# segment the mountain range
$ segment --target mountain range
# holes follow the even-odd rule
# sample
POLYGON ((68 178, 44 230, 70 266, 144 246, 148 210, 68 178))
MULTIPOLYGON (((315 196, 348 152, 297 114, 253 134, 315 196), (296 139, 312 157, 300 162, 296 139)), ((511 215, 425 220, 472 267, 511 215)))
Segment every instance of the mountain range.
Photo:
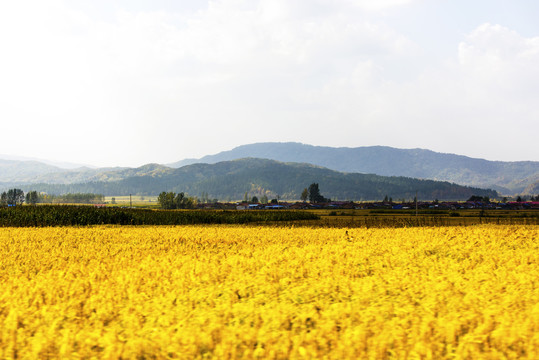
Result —
POLYGON ((466 199, 473 195, 496 197, 496 191, 469 187, 444 182, 403 177, 389 177, 370 174, 344 173, 305 163, 285 163, 272 160, 255 158, 245 158, 236 160, 219 162, 215 164, 205 164, 199 163, 176 168, 165 167, 157 164, 151 164, 135 169, 122 170, 115 174, 124 174, 123 179, 91 181, 83 183, 59 184, 30 184, 22 187, 25 191, 34 190, 53 194, 62 193, 97 193, 110 196, 135 194, 144 195, 156 195, 162 191, 185 192, 194 196, 206 194, 209 198, 230 201, 242 200, 246 194, 250 198, 254 196, 261 197, 289 199, 299 199, 303 189, 314 183, 319 183, 322 195, 337 200, 380 200, 387 196, 397 199, 411 199, 417 194, 419 199, 459 200, 466 199), (138 174, 130 177, 126 174, 135 170, 138 174))
POLYGON ((198 195, 203 192, 220 199, 242 199, 245 193, 298 198, 302 190, 312 182, 319 182, 323 196, 341 199, 364 200, 376 200, 387 195, 397 198, 410 198, 417 191, 428 199, 462 199, 468 193, 478 195, 482 191, 483 196, 496 196, 495 191, 485 192, 479 188, 493 189, 504 195, 527 193, 534 194, 539 191, 539 162, 532 161, 512 162, 490 161, 451 154, 444 154, 422 149, 399 149, 381 146, 350 148, 336 148, 306 145, 298 143, 258 143, 236 147, 231 150, 197 159, 187 159, 167 165, 149 164, 136 168, 115 167, 111 168, 95 168, 83 167, 68 169, 32 160, 0 160, 0 189, 15 186, 52 193, 81 192, 96 192, 108 195, 137 194, 151 195, 164 191, 186 192, 192 195, 198 195))
POLYGON ((195 163, 214 163, 248 157, 263 158, 286 162, 308 163, 343 172, 371 173, 384 176, 403 176, 424 179, 447 181, 463 185, 494 189, 504 194, 511 194, 522 193, 530 185, 539 182, 539 161, 523 161, 513 162, 491 161, 452 154, 438 153, 430 150, 420 149, 400 149, 384 146, 357 147, 353 148, 342 147, 338 148, 308 145, 299 143, 279 143, 258 143, 239 146, 229 151, 222 152, 197 159, 188 159, 169 164, 173 168, 195 163))

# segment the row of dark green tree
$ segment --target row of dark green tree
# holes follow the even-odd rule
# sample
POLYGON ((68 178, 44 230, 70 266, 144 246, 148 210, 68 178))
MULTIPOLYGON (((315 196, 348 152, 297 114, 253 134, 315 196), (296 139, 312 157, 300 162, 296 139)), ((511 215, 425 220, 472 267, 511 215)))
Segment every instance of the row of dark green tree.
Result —
POLYGON ((18 206, 10 208, 0 206, 0 227, 29 227, 62 226, 80 226, 112 224, 117 225, 177 225, 200 224, 236 224, 277 222, 275 221, 318 220, 319 216, 310 212, 285 210, 281 211, 249 211, 245 212, 235 211, 203 210, 181 211, 173 211, 112 207, 104 207, 69 205, 58 206, 52 205, 43 205, 41 206, 18 206))
POLYGON ((47 204, 61 203, 62 204, 96 204, 104 202, 104 196, 100 194, 86 193, 74 193, 59 195, 51 195, 39 193, 36 191, 29 191, 25 194, 23 190, 16 188, 0 193, 0 206, 15 206, 25 204, 34 205, 38 203, 47 204))

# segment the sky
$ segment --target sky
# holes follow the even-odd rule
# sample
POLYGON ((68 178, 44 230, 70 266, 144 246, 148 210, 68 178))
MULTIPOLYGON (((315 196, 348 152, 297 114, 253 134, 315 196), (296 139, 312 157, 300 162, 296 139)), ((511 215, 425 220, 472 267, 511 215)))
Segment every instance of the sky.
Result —
POLYGON ((197 158, 250 143, 291 141, 323 146, 350 147, 381 145, 402 148, 421 148, 491 160, 516 161, 526 160, 539 161, 539 38, 539 1, 461 0, 181 0, 92 0, 34 0, 0 1, 0 153, 101 166, 138 166, 148 163, 168 163, 187 158, 197 158))

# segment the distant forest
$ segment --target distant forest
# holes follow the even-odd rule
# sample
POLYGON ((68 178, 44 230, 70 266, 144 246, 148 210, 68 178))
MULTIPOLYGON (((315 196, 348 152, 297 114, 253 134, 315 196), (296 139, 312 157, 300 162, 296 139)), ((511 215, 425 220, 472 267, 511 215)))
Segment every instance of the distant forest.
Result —
POLYGON ((60 195, 48 194, 32 190, 25 192, 22 189, 15 188, 2 192, 0 195, 0 206, 13 205, 18 205, 23 203, 32 204, 40 203, 41 204, 99 204, 104 202, 104 196, 100 194, 88 193, 69 193, 60 195))
POLYGON ((32 184, 24 187, 26 191, 33 190, 50 194, 83 193, 99 193, 107 196, 138 195, 158 196, 162 191, 182 192, 192 196, 203 194, 211 198, 227 201, 243 199, 246 193, 252 196, 299 200, 304 189, 312 183, 319 183, 321 194, 334 200, 380 200, 387 196, 397 199, 413 199, 417 194, 419 199, 430 200, 464 200, 473 195, 495 198, 499 195, 494 190, 482 189, 433 180, 423 180, 405 177, 389 177, 370 174, 344 173, 306 164, 284 163, 270 160, 249 158, 212 164, 196 164, 151 175, 133 176, 117 181, 98 181, 76 184, 32 184))

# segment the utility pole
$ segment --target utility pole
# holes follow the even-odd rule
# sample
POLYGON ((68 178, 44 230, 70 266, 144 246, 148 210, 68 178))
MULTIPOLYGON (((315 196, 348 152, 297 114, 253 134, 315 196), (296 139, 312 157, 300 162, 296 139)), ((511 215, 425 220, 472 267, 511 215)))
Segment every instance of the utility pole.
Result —
POLYGON ((130 193, 129 197, 130 195, 130 207, 132 207, 132 196, 130 193))
POLYGON ((417 191, 416 189, 415 202, 415 206, 416 214, 416 218, 418 215, 418 200, 417 195, 417 191))

